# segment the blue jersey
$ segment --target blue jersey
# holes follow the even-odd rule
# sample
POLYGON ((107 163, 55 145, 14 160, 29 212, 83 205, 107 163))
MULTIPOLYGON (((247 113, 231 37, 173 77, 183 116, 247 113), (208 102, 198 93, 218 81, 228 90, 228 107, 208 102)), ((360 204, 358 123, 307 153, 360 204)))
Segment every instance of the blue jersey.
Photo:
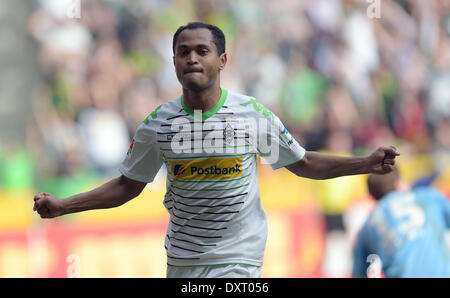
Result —
POLYGON ((382 269, 386 277, 450 277, 450 256, 446 238, 447 229, 450 225, 450 204, 444 196, 437 191, 430 188, 421 187, 407 192, 394 191, 382 198, 368 218, 360 232, 354 250, 354 256, 353 277, 366 277, 370 265, 375 256, 381 263, 382 269))

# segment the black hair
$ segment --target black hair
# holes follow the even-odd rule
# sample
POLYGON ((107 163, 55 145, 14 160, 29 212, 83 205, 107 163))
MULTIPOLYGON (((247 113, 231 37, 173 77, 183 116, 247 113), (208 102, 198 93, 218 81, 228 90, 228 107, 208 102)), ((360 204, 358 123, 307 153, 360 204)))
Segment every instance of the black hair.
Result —
POLYGON ((188 29, 189 30, 204 28, 204 29, 208 29, 211 33, 213 37, 213 41, 216 46, 218 54, 218 56, 222 55, 225 51, 225 36, 221 29, 216 26, 210 24, 199 22, 191 22, 184 26, 180 26, 175 33, 173 37, 173 51, 175 54, 175 47, 179 36, 181 32, 188 29))

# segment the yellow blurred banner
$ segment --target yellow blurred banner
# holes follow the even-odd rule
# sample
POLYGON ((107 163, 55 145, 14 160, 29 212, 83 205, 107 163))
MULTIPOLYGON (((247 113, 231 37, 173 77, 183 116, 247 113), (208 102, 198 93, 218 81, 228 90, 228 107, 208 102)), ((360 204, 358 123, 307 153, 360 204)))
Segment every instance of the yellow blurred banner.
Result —
MULTIPOLYGON (((165 277, 166 257, 164 249, 164 241, 169 215, 162 204, 166 188, 164 179, 158 179, 153 183, 148 185, 139 197, 118 208, 84 212, 50 220, 42 220, 32 210, 32 192, 0 192, 0 200, 0 277, 165 277)), ((298 178, 284 169, 273 171, 266 165, 259 165, 259 171, 262 202, 267 214, 269 230, 262 277, 320 277, 326 229, 324 219, 324 214, 341 214, 350 209, 353 203, 368 201, 365 183, 365 176, 354 176, 322 181, 298 178)), ((416 180, 421 178, 413 169, 419 169, 428 176, 432 174, 429 160, 425 156, 414 159, 405 158, 402 162, 401 172, 410 179, 416 180)), ((450 167, 433 181, 432 185, 443 191, 448 196, 450 192, 450 167)))

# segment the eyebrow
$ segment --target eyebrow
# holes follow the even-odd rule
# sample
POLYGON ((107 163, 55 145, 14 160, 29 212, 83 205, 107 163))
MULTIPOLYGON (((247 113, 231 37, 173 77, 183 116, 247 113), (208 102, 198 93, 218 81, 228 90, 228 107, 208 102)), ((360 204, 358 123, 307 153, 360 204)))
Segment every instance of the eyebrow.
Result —
MULTIPOLYGON (((198 44, 193 47, 195 48, 210 48, 210 45, 204 44, 198 44)), ((190 47, 184 44, 180 44, 182 45, 177 46, 177 49, 183 49, 188 48, 190 47)))

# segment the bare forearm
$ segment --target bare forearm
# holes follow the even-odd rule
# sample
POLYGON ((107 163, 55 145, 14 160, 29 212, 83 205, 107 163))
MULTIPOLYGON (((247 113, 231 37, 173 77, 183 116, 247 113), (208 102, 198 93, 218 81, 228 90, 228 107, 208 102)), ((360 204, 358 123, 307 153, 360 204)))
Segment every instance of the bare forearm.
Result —
POLYGON ((310 156, 312 165, 316 168, 312 171, 318 175, 317 179, 326 179, 338 177, 351 175, 364 174, 368 173, 367 166, 367 157, 349 157, 330 155, 320 153, 316 152, 311 152, 310 156))
POLYGON ((368 162, 367 157, 347 157, 331 155, 308 151, 305 156, 301 167, 296 167, 293 171, 299 176, 314 179, 328 179, 337 177, 350 175, 365 174, 369 172, 367 166, 368 162))
POLYGON ((78 194, 62 200, 63 213, 66 214, 96 209, 103 209, 117 207, 132 199, 140 193, 128 188, 124 180, 123 175, 110 181, 88 192, 78 194))

